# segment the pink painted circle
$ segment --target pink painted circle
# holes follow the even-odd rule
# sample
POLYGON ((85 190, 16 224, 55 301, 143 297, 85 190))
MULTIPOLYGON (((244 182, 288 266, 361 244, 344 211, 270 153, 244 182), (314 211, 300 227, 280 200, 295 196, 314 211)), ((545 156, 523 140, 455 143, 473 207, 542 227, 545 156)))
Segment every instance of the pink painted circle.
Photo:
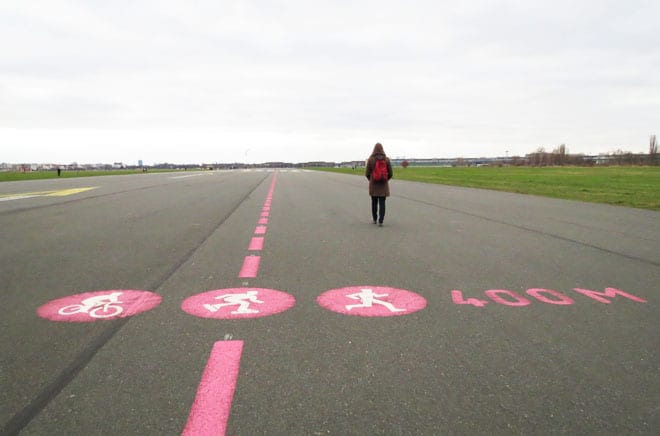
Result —
POLYGON ((278 290, 259 288, 230 288, 210 291, 192 296, 182 302, 181 307, 186 313, 199 317, 217 319, 235 319, 264 317, 286 311, 295 305, 295 298, 289 294, 278 290))
POLYGON ((152 292, 137 290, 107 290, 105 291, 94 291, 77 294, 50 301, 37 309, 37 314, 41 317, 52 321, 67 322, 91 322, 129 317, 152 309, 160 304, 162 300, 161 296, 152 292))
POLYGON ((427 303, 423 297, 411 291, 389 287, 369 286, 355 286, 329 290, 317 297, 318 304, 328 310, 347 315, 367 317, 382 317, 407 315, 425 308, 427 303))

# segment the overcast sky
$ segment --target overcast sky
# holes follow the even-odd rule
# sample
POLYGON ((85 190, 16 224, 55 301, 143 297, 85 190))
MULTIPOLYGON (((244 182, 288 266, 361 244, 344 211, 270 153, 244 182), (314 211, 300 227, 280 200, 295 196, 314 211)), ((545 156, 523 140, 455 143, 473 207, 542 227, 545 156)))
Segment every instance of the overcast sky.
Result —
POLYGON ((381 1, 337 0, 321 1, 135 0, 0 0, 0 162, 98 163, 103 162, 187 163, 346 160, 366 159, 375 142, 381 142, 390 157, 466 157, 523 155, 543 146, 549 151, 565 142, 570 153, 601 153, 618 149, 647 153, 650 134, 660 134, 660 0, 615 0, 479 1, 475 0, 381 1))

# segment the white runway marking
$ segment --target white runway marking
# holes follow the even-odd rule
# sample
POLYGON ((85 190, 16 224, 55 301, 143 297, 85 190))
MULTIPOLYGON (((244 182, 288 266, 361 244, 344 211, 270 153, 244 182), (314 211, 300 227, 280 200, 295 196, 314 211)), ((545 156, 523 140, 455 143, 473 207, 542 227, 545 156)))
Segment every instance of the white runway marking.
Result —
POLYGON ((170 177, 170 179, 181 179, 193 177, 204 176, 209 176, 214 174, 212 173, 200 173, 198 174, 192 174, 181 176, 170 177))

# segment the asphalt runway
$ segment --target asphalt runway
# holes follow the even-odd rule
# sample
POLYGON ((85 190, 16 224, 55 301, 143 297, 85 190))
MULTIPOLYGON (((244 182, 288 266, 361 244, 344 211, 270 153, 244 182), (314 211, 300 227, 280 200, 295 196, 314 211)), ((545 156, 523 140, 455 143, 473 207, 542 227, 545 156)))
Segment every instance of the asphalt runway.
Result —
POLYGON ((0 433, 28 435, 162 435, 195 434, 272 435, 657 434, 660 425, 660 216, 657 212, 512 194, 392 180, 384 227, 372 225, 366 178, 327 173, 283 170, 152 174, 0 183, 0 332, 0 433))

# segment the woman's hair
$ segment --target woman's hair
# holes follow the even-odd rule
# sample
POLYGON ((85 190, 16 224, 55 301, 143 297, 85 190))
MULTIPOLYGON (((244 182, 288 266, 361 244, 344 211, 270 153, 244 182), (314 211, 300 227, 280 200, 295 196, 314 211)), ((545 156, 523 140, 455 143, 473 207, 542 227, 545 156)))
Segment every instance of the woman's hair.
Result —
POLYGON ((378 154, 386 155, 385 154, 382 144, 378 143, 376 143, 372 152, 372 156, 378 154))

